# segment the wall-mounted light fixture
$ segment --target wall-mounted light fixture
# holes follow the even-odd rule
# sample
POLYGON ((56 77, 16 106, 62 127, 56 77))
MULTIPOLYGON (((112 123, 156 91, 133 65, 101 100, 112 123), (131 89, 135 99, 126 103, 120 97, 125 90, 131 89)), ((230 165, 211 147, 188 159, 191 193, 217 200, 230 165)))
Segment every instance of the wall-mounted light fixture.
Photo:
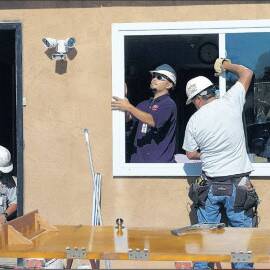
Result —
POLYGON ((54 48, 55 48, 56 52, 52 54, 51 59, 58 61, 59 60, 65 60, 66 58, 67 53, 69 49, 74 47, 76 41, 74 37, 71 37, 64 40, 59 40, 51 38, 45 37, 47 38, 43 38, 42 41, 44 45, 47 49, 54 48))

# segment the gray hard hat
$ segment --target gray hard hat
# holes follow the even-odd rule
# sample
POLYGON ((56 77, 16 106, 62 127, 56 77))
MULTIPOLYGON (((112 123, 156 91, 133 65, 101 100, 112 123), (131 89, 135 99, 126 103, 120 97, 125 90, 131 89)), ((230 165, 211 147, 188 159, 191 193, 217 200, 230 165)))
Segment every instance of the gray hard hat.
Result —
POLYGON ((167 64, 163 64, 155 68, 155 70, 151 70, 150 72, 151 74, 156 73, 163 75, 165 75, 175 86, 176 84, 176 74, 175 70, 169 65, 167 64))

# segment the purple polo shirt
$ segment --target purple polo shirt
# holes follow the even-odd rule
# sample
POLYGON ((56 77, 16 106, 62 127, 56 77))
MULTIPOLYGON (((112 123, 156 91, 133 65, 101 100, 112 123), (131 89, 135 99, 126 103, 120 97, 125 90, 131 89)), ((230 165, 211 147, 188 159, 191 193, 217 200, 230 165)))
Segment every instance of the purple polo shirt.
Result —
POLYGON ((155 127, 152 127, 138 120, 138 125, 134 142, 134 153, 132 153, 130 163, 162 163, 175 162, 174 158, 175 150, 175 138, 176 128, 177 108, 175 103, 170 97, 168 93, 155 99, 152 98, 148 100, 142 102, 137 105, 137 108, 152 115, 155 122, 155 127))

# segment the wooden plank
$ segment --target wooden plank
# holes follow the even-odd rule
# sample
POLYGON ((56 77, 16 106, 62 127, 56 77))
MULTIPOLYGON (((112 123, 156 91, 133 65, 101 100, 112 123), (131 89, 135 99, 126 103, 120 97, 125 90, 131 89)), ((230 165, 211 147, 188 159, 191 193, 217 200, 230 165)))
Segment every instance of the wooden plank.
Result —
POLYGON ((126 228, 127 231, 123 234, 116 233, 114 227, 110 226, 100 226, 96 227, 77 225, 79 226, 53 226, 51 231, 49 226, 47 231, 41 233, 31 239, 33 246, 29 245, 27 249, 14 246, 14 248, 4 247, 0 247, 0 257, 47 258, 66 258, 66 247, 75 248, 86 248, 86 254, 85 259, 129 260, 128 253, 129 249, 149 249, 149 256, 148 260, 157 261, 210 261, 231 262, 231 252, 244 252, 251 251, 253 255, 253 262, 270 263, 270 251, 269 247, 270 239, 270 229, 250 228, 227 228, 219 230, 212 230, 192 231, 179 236, 172 235, 169 228, 126 228), (125 237, 125 244, 121 245, 121 249, 117 246, 121 241, 120 237, 125 237))
POLYGON ((29 240, 22 235, 22 234, 17 231, 10 225, 7 226, 8 230, 8 248, 14 250, 18 249, 19 250, 24 249, 28 249, 33 247, 33 244, 31 240, 29 240))
MULTIPOLYGON (((134 249, 138 248, 140 249, 149 248, 149 260, 175 261, 180 260, 195 261, 193 260, 231 262, 231 252, 248 251, 253 251, 254 262, 270 262, 269 248, 270 238, 270 230, 264 229, 228 228, 218 232, 208 231, 196 232, 192 232, 179 237, 171 235, 170 229, 154 229, 132 228, 128 230, 128 248, 134 249)), ((57 226, 59 232, 49 232, 42 234, 33 240, 34 247, 26 251, 22 249, 13 250, 1 249, 0 256, 5 257, 33 257, 56 258, 66 258, 65 250, 67 246, 80 248, 85 247, 87 251, 86 259, 107 259, 128 260, 128 250, 119 252, 115 251, 113 227, 70 226, 57 226)))
POLYGON ((38 214, 38 211, 36 210, 33 211, 27 214, 17 218, 14 220, 10 221, 5 224, 3 224, 4 228, 8 226, 9 225, 13 227, 17 232, 21 233, 24 237, 28 238, 28 239, 33 237, 37 234, 42 232, 46 230, 44 229, 43 229, 38 226, 37 225, 36 218, 38 214))
POLYGON ((45 232, 53 231, 57 231, 56 227, 49 224, 45 219, 41 218, 37 210, 35 210, 23 216, 11 221, 1 225, 0 228, 0 233, 1 239, 0 244, 0 248, 4 249, 6 246, 10 249, 20 249, 20 247, 28 248, 33 246, 32 240, 41 234, 45 232))

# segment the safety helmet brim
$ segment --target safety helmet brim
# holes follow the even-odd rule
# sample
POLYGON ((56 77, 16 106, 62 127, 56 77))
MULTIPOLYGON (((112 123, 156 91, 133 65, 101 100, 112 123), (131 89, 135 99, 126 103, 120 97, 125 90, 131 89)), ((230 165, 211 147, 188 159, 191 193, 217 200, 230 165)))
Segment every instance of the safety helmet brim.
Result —
POLYGON ((8 173, 12 171, 13 169, 13 165, 11 159, 11 155, 8 149, 3 146, 0 145, 0 172, 4 173, 8 173))
POLYGON ((199 93, 195 93, 194 95, 190 96, 186 102, 186 105, 189 105, 191 103, 193 98, 201 92, 197 92, 199 93))
POLYGON ((176 77, 176 73, 174 69, 170 66, 168 64, 164 64, 160 66, 159 66, 154 70, 152 70, 148 71, 152 74, 155 73, 160 74, 166 76, 166 78, 175 85, 176 85, 177 78, 176 77))
POLYGON ((12 163, 9 165, 4 167, 0 167, 0 172, 4 173, 8 173, 12 171, 13 169, 13 164, 12 163))

